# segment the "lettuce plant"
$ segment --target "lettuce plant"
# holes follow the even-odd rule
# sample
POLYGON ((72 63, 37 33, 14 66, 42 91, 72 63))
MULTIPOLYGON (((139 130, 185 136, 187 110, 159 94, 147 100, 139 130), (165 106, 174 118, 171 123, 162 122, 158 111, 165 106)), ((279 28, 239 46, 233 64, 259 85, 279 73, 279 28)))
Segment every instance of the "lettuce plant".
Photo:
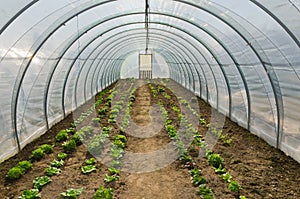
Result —
POLYGON ((113 199, 113 189, 111 188, 105 188, 102 186, 100 186, 96 191, 93 198, 96 199, 113 199))
POLYGON ((34 189, 36 189, 41 190, 42 188, 43 187, 47 184, 51 182, 51 179, 47 176, 40 176, 42 177, 38 177, 33 180, 33 185, 34 189))
POLYGON ((61 196, 65 199, 75 199, 79 197, 83 190, 83 188, 78 189, 74 189, 73 188, 69 189, 65 192, 61 193, 61 196))
POLYGON ((31 199, 40 198, 41 196, 38 189, 32 189, 28 190, 25 190, 23 191, 21 196, 18 197, 18 199, 31 199))

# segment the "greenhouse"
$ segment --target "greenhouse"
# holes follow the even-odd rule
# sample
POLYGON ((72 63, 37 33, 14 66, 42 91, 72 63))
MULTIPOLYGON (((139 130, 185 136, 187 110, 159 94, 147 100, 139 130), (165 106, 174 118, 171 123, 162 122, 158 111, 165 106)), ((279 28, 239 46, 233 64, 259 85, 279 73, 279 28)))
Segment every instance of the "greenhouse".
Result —
POLYGON ((0 0, 0 174, 0 198, 118 198, 122 199, 199 198, 300 198, 300 0, 139 0, 0 0))

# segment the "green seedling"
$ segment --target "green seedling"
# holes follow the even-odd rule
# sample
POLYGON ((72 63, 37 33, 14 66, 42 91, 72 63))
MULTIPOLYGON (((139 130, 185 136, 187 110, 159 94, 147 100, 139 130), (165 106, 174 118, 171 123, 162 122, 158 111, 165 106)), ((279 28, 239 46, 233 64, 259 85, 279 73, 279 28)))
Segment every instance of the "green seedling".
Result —
POLYGON ((92 173, 90 172, 96 171, 96 169, 95 165, 85 165, 87 166, 82 166, 81 169, 82 173, 85 174, 92 173))
POLYGON ((58 160, 62 160, 66 159, 68 155, 65 153, 61 152, 57 155, 58 159, 58 160))
POLYGON ((28 190, 25 190, 23 191, 21 196, 18 197, 18 199, 31 199, 40 198, 41 196, 38 189, 32 189, 28 190))
POLYGON ((51 182, 51 179, 47 176, 41 176, 43 177, 38 177, 33 180, 33 185, 34 189, 36 189, 40 190, 47 184, 51 182))
POLYGON ((105 188, 102 186, 100 186, 95 193, 93 198, 96 199, 113 199, 113 189, 111 188, 105 188))
POLYGON ((51 177, 52 176, 57 175, 61 173, 61 169, 54 167, 49 167, 45 169, 45 171, 46 175, 51 177))
POLYGON ((83 190, 83 188, 77 189, 70 188, 72 189, 68 189, 67 191, 60 194, 64 199, 75 199, 79 197, 83 190))
POLYGON ((68 138, 68 134, 67 130, 61 130, 56 136, 55 138, 57 142, 66 141, 68 138))

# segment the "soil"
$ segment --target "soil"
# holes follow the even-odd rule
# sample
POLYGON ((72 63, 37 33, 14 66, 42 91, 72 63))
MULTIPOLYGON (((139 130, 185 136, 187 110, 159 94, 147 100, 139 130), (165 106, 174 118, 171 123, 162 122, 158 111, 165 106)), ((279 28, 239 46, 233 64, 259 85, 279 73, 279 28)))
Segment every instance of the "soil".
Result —
MULTIPOLYGON (((75 152, 69 154, 62 169, 62 174, 51 177, 52 182, 44 187, 41 192, 42 198, 48 199, 59 198, 60 193, 70 188, 81 188, 85 189, 79 197, 80 199, 93 198, 94 191, 101 185, 106 187, 111 186, 114 190, 114 198, 127 199, 147 199, 184 198, 189 199, 200 198, 197 192, 197 187, 193 186, 189 172, 185 165, 177 159, 174 151, 165 151, 172 143, 163 126, 161 113, 157 105, 160 101, 169 113, 169 117, 178 129, 181 125, 180 121, 171 106, 181 107, 181 112, 190 120, 194 120, 193 115, 188 113, 183 106, 179 105, 179 96, 192 103, 198 113, 212 125, 222 123, 223 134, 232 139, 231 145, 226 144, 219 140, 214 140, 208 133, 208 128, 196 123, 199 131, 210 144, 214 153, 219 153, 224 160, 224 164, 227 170, 237 182, 241 185, 242 189, 239 194, 255 199, 262 198, 285 198, 296 199, 300 198, 300 164, 279 150, 272 147, 264 141, 230 120, 212 108, 206 103, 173 81, 163 79, 151 80, 153 86, 164 88, 166 93, 171 99, 166 99, 160 92, 156 98, 152 95, 146 80, 136 80, 133 86, 137 88, 135 94, 135 99, 132 104, 130 123, 125 132, 128 142, 122 162, 122 167, 119 181, 109 185, 104 182, 104 177, 108 172, 108 165, 103 161, 97 161, 96 166, 97 170, 88 175, 82 174, 80 169, 86 159, 92 157, 84 145, 78 146, 75 152), (174 93, 170 92, 169 88, 173 89, 174 93)), ((41 137, 29 144, 18 154, 0 164, 0 198, 6 199, 19 197, 24 189, 32 189, 32 182, 35 177, 44 176, 44 169, 48 167, 49 163, 56 158, 58 153, 62 151, 61 143, 56 143, 53 154, 47 154, 42 160, 33 162, 33 168, 19 179, 14 181, 7 180, 5 176, 8 170, 22 160, 28 160, 32 150, 45 143, 55 144, 55 136, 62 129, 69 128, 71 123, 90 107, 99 99, 99 94, 94 99, 90 100, 53 127, 41 137)), ((203 176, 207 179, 207 186, 213 191, 215 198, 227 199, 232 198, 238 198, 238 195, 228 191, 228 185, 212 168, 198 150, 192 150, 193 146, 191 144, 190 153, 203 176)), ((119 80, 119 82, 107 88, 107 93, 103 98, 108 96, 112 88, 120 92, 115 97, 116 102, 131 85, 130 80, 119 80)), ((111 140, 113 135, 121 132, 119 125, 107 123, 109 113, 102 119, 99 127, 95 127, 95 132, 100 132, 100 128, 110 125, 113 127, 111 140)), ((78 128, 88 125, 92 125, 92 118, 97 117, 99 113, 95 112, 85 119, 78 128)), ((103 107, 106 102, 104 101, 97 109, 103 107)))

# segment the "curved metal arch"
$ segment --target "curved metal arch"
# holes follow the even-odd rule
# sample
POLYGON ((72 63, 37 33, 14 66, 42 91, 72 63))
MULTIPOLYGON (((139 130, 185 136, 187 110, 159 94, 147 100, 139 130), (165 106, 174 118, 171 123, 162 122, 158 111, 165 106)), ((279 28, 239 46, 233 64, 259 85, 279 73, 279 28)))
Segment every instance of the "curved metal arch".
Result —
POLYGON ((277 110, 277 142, 276 147, 279 148, 279 138, 283 131, 284 114, 283 101, 281 91, 279 84, 276 74, 275 81, 270 74, 265 62, 263 60, 257 51, 251 44, 245 36, 231 24, 223 18, 212 12, 203 7, 184 0, 172 0, 175 1, 180 2, 202 10, 206 12, 220 20, 224 23, 226 24, 240 36, 245 42, 249 44, 249 46, 255 54, 261 63, 271 84, 272 90, 275 100, 275 102, 277 110))
MULTIPOLYGON (((144 38, 136 38, 135 41, 134 40, 131 44, 141 43, 142 45, 144 42, 144 38)), ((106 65, 109 69, 110 68, 114 67, 110 62, 113 62, 111 61, 108 63, 107 63, 102 67, 105 68, 106 68, 106 65)), ((170 56, 173 57, 173 60, 177 60, 180 58, 176 58, 178 57, 173 53, 171 53, 170 56)), ((99 77, 100 72, 102 75, 102 78, 100 79, 105 79, 103 78, 104 74, 103 72, 102 74, 100 70, 97 73, 99 77)), ((115 49, 114 55, 119 54, 120 54, 120 51, 116 50, 115 49)), ((163 46, 167 48, 168 48, 168 46, 164 44, 165 45, 161 45, 163 46)), ((165 55, 161 55, 165 58, 163 59, 166 59, 165 55)), ((119 49, 123 48, 119 46, 119 49)), ((117 56, 121 56, 123 55, 119 55, 117 56)), ((140 49, 145 49, 143 48, 142 48, 140 49)), ((170 53, 170 51, 167 52, 170 53)), ((176 62, 181 62, 179 61, 178 61, 176 62)))
MULTIPOLYGON (((208 65, 209 65, 209 63, 206 59, 205 56, 201 53, 202 52, 198 50, 200 49, 198 49, 190 42, 186 39, 179 35, 175 33, 173 33, 171 34, 175 35, 195 48, 196 52, 197 50, 200 55, 201 55, 208 65)), ((170 32, 166 31, 167 30, 152 28, 152 30, 160 31, 165 32, 170 34, 170 32)), ((204 74, 205 81, 206 83, 206 87, 207 85, 207 79, 206 79, 204 71, 202 69, 202 74, 204 74)), ((198 72, 196 68, 196 72, 197 72, 199 78, 200 78, 200 74, 198 72)), ((194 59, 197 60, 197 59, 193 54, 194 59)), ((124 31, 127 32, 132 31, 130 30, 126 30, 128 31, 124 31)), ((198 64, 200 65, 199 61, 198 64)), ((203 68, 201 67, 200 67, 201 69, 203 68)), ((119 33, 118 36, 120 35, 119 33)), ((126 36, 128 36, 127 34, 126 36)), ((165 34, 164 36, 166 36, 165 34)), ((167 38, 169 38, 168 36, 167 38)), ((115 40, 117 40, 116 38, 115 40)), ((107 39, 106 41, 108 41, 107 39)))
MULTIPOLYGON (((202 53, 198 50, 198 51, 200 54, 202 53)), ((191 42, 188 42, 188 40, 185 41, 189 43, 191 42)), ((204 58, 206 57, 202 55, 204 58)), ((195 49, 197 49, 196 46, 195 49)), ((179 36, 178 34, 177 36, 179 36)), ((93 74, 95 74, 94 72, 93 74)), ((160 31, 161 31, 161 30, 160 29, 160 31)))
MULTIPOLYGON (((179 51, 177 51, 178 48, 180 51, 180 52, 184 52, 185 56, 186 56, 191 60, 192 60, 188 54, 180 47, 172 42, 166 38, 164 36, 165 40, 160 37, 151 37, 154 38, 159 39, 161 43, 158 44, 160 44, 164 43, 166 47, 167 46, 169 45, 165 43, 167 42, 165 42, 163 41, 168 41, 168 43, 172 44, 172 45, 176 46, 176 50, 178 54, 179 51)), ((123 43, 125 39, 126 42, 127 41, 133 38, 129 37, 131 38, 127 38, 126 36, 126 38, 118 43, 114 45, 114 47, 113 47, 109 49, 114 49, 115 46, 118 46, 119 46, 119 43, 123 43)), ((137 38, 144 38, 144 34, 142 37, 138 36, 139 35, 144 33, 139 33, 138 35, 138 33, 134 35, 137 38)), ((183 60, 186 62, 187 61, 183 55, 183 60)), ((123 49, 123 47, 121 47, 125 45, 123 45, 119 48, 123 49)), ((148 34, 152 34, 154 33, 150 33, 148 34)), ((170 50, 169 47, 168 50, 170 50)), ((172 49, 174 50, 173 47, 172 49)))
MULTIPOLYGON (((187 31, 184 30, 178 27, 175 29, 177 29, 191 36, 195 39, 204 46, 205 46, 206 49, 212 54, 214 54, 207 45, 196 37, 194 36, 192 36, 192 34, 187 31)), ((116 26, 116 28, 119 27, 126 25, 141 23, 144 23, 142 22, 137 22, 133 23, 123 24, 119 26, 116 26)), ((222 66, 221 65, 221 64, 218 59, 217 56, 214 56, 214 57, 218 64, 218 65, 222 66)), ((217 93, 217 110, 219 107, 219 102, 218 104, 219 99, 218 92, 217 93)), ((224 75, 224 71, 223 70, 221 66, 221 69, 222 73, 223 71, 223 76, 226 82, 227 77, 224 75)), ((169 24, 158 22, 155 23, 159 24, 169 26, 169 24)), ((230 98, 231 100, 231 93, 229 92, 228 91, 230 98)), ((227 89, 230 89, 228 85, 230 84, 227 84, 227 89)), ((134 13, 137 14, 141 14, 139 13, 134 13)), ((172 26, 173 28, 176 26, 172 26)), ((130 14, 132 14, 131 12, 130 14)), ((152 21, 151 23, 153 23, 152 21)), ((230 107, 231 109, 231 106, 230 107)))
MULTIPOLYGON (((125 44, 125 43, 121 41, 114 45, 114 48, 110 48, 107 52, 105 52, 104 56, 109 53, 113 50, 117 51, 116 52, 117 54, 118 50, 114 50, 116 49, 115 48, 119 47, 119 49, 125 49, 122 46, 124 45, 120 46, 119 44, 125 44)), ((97 78, 95 79, 99 79, 99 74, 100 76, 101 70, 103 68, 105 68, 105 66, 103 66, 103 67, 98 70, 98 72, 95 71, 95 73, 93 73, 93 78, 91 79, 94 79, 95 75, 96 74, 97 74, 97 78)), ((174 53, 171 54, 174 54, 174 58, 175 56, 177 60, 182 60, 181 62, 179 61, 179 63, 183 63, 184 62, 184 58, 180 57, 181 58, 177 58, 174 53)), ((171 51, 175 49, 172 49, 172 50, 168 48, 169 52, 173 52, 171 51)), ((180 52, 179 54, 176 48, 177 56, 177 54, 180 55, 180 52)), ((109 65, 109 63, 104 64, 107 65, 109 65)), ((103 74, 102 72, 102 76, 103 78, 103 74)), ((102 65, 105 65, 103 64, 105 63, 101 64, 102 65)), ((101 63, 97 64, 98 65, 101 63)), ((100 56, 99 54, 98 56, 100 56)), ((182 68, 184 68, 183 66, 182 68)), ((101 79, 103 79, 102 77, 101 79)))
MULTIPOLYGON (((127 33, 131 31, 140 30, 144 30, 144 28, 139 28, 141 29, 132 29, 123 31, 111 36, 112 37, 107 38, 106 40, 102 42, 95 48, 92 51, 88 56, 84 63, 83 64, 82 69, 86 63, 87 59, 89 59, 91 56, 97 49, 99 47, 105 42, 106 42, 112 38, 114 38, 116 40, 118 39, 114 37, 117 36, 119 36, 123 34, 123 33, 127 33)), ((92 67, 89 67, 87 74, 87 76, 89 72, 91 68, 92 67)), ((84 85, 86 85, 87 77, 85 79, 84 85)), ((78 83, 78 79, 77 78, 76 83, 75 85, 79 84, 78 83)), ((127 35, 125 36, 130 36, 134 34, 133 32, 131 35, 127 35)), ((77 91, 77 86, 75 86, 75 91, 76 89, 77 91)), ((94 62, 90 63, 93 65, 94 62)), ((98 59, 94 59, 94 61, 96 60, 98 59)), ((86 101, 86 96, 85 99, 86 101)))
POLYGON ((8 26, 10 26, 11 23, 12 25, 13 21, 14 21, 28 9, 40 0, 34 0, 32 1, 25 6, 14 15, 0 30, 0 35, 5 31, 8 26))
MULTIPOLYGON (((132 15, 137 14, 144 14, 140 12, 136 13, 130 13, 117 16, 111 17, 113 18, 108 18, 104 20, 97 23, 97 25, 99 25, 107 21, 117 18, 124 16, 132 15)), ((88 31, 94 27, 89 27, 88 29, 84 29, 86 30, 80 34, 77 39, 83 35, 86 31, 88 31)), ((67 77, 64 83, 63 92, 64 93, 65 91, 65 86, 67 82, 67 78, 68 79, 67 77)), ((223 76, 225 79, 225 81, 227 78, 225 74, 224 76, 224 71, 222 70, 223 74, 223 76)), ((64 105, 62 107, 63 109, 64 116, 65 118, 65 114, 64 105)), ((227 89, 230 89, 229 86, 228 86, 227 85, 227 89)), ((228 79, 227 81, 226 80, 227 84, 228 85, 228 79)), ((64 104, 64 98, 63 100, 63 103, 61 104, 64 104)), ((218 101, 217 103, 217 108, 218 106, 218 101)), ((218 64, 221 66, 219 62, 218 64)), ((230 95, 231 97, 231 94, 229 91, 230 95)), ((63 93, 63 99, 64 97, 64 95, 63 93)), ((217 99, 219 99, 218 97, 217 95, 217 99)), ((58 63, 60 60, 59 58, 58 63)), ((105 34, 105 33, 106 32, 102 33, 105 34)), ((232 101, 230 100, 229 100, 230 102, 232 101)), ((222 69, 222 67, 220 68, 222 69)), ((74 41, 75 43, 75 40, 74 41)))
MULTIPOLYGON (((82 32, 79 36, 80 37, 85 33, 91 29, 95 27, 93 27, 92 26, 87 29, 86 29, 83 31, 82 32)), ((101 25, 100 24, 105 22, 109 19, 105 19, 104 22, 102 21, 98 23, 96 23, 97 25, 101 25)), ((114 19, 119 17, 121 16, 115 16, 113 17, 111 18, 114 19)), ((225 79, 227 78, 224 72, 223 73, 223 77, 224 75, 225 79)), ((104 33, 111 31, 109 30, 104 32, 101 34, 106 34, 104 33)), ((230 54, 229 53, 230 57, 234 59, 232 55, 230 54)), ((129 13, 128 15, 135 14, 136 13, 129 13)), ((224 48, 223 44, 221 42, 217 42, 220 43, 223 47, 224 48)), ((63 89, 64 88, 65 88, 66 81, 65 81, 63 89)), ((228 79, 227 81, 226 80, 228 86, 229 84, 228 79)), ((63 109, 64 117, 65 115, 65 109, 64 111, 63 109)), ((75 63, 76 58, 73 62, 72 64, 72 66, 74 62, 75 63)), ((125 13, 124 16, 127 16, 127 13, 126 15, 125 13)), ((207 32, 208 33, 211 35, 212 35, 211 33, 207 32)), ((231 103, 231 100, 228 101, 231 103)), ((158 13, 156 14, 160 14, 162 13, 158 13)), ((168 15, 166 16, 170 16, 172 15, 168 15)), ((219 64, 221 68, 222 68, 220 64, 219 64)), ((60 60, 59 58, 58 63, 60 60)), ((64 106, 62 106, 63 108, 64 109, 64 106)), ((215 37, 214 37, 215 39, 217 38, 215 37)), ((62 56, 64 54, 63 52, 62 56)), ((229 94, 230 96, 232 95, 230 94, 229 94)), ((63 104, 65 103, 63 102, 62 102, 63 104)), ((230 113, 232 112, 230 111, 229 111, 230 113)), ((202 29, 201 26, 200 28, 202 29)), ((206 32, 205 29, 204 31, 206 32)), ((226 51, 228 52, 227 49, 226 51)), ((138 14, 140 14, 139 12, 138 14)), ((123 16, 122 14, 121 17, 122 16, 123 16)), ((218 39, 217 41, 219 41, 218 39)), ((62 57, 61 55, 60 57, 62 57)), ((249 102, 248 104, 250 104, 249 102)), ((48 123, 47 121, 46 123, 48 123)), ((75 43, 75 40, 74 41, 75 43)), ((77 57, 78 59, 78 56, 77 57)), ((229 86, 228 87, 229 89, 229 86)), ((64 94, 64 91, 63 92, 64 94)), ((47 99, 47 96, 46 97, 47 99)), ((231 111, 231 108, 230 109, 231 111)))
MULTIPOLYGON (((186 66, 186 62, 188 62, 183 55, 183 64, 186 66)), ((122 41, 117 41, 119 42, 115 45, 114 46, 114 47, 120 45, 118 44, 122 44, 122 41)), ((190 72, 189 74, 187 70, 188 75, 184 77, 186 78, 185 79, 187 79, 188 76, 189 78, 190 72)), ((191 70, 190 71, 192 74, 191 70)), ((106 46, 105 48, 107 48, 106 46)), ((186 56, 188 56, 187 54, 186 56)), ((137 34, 136 33, 136 35, 137 35, 137 34)), ((169 42, 170 42, 170 41, 169 40, 169 42)), ((112 44, 112 43, 111 42, 111 44, 112 44)), ((178 47, 178 46, 177 45, 177 47, 178 47)), ((182 49, 181 48, 181 50, 182 50, 182 49)), ((106 54, 107 54, 107 53, 106 52, 106 54)), ((179 54, 180 54, 180 53, 179 52, 179 54)), ((105 56, 104 55, 104 57, 105 57, 105 56)), ((190 58, 189 57, 189 59, 190 59, 190 58)), ((187 68, 188 67, 186 67, 186 68, 187 68)), ((184 69, 184 68, 183 67, 183 69, 184 69)))
POLYGON ((274 14, 263 5, 257 1, 255 0, 250 0, 250 2, 251 2, 261 9, 277 22, 287 33, 297 45, 300 49, 300 43, 296 36, 294 34, 280 19, 274 14))
MULTIPOLYGON (((18 71, 20 72, 19 73, 22 73, 18 79, 19 74, 17 76, 14 86, 14 91, 12 95, 12 108, 11 112, 12 120, 12 127, 16 133, 16 135, 18 134, 17 121, 17 110, 19 94, 21 89, 21 86, 27 71, 33 59, 37 53, 47 40, 62 26, 67 22, 79 14, 80 14, 92 8, 108 3, 116 1, 117 0, 111 0, 107 1, 104 1, 96 4, 84 9, 68 18, 61 24, 58 26, 53 28, 47 36, 41 40, 37 46, 34 50, 30 49, 33 51, 32 55, 29 60, 25 67, 23 72, 18 71)), ((16 137, 18 144, 18 149, 21 150, 19 140, 17 135, 16 137)), ((24 62, 21 64, 24 65, 24 62)))
MULTIPOLYGON (((93 28, 94 27, 89 27, 89 29, 87 29, 78 36, 80 37, 87 31, 93 28)), ((108 21, 108 19, 105 19, 104 22, 102 21, 96 24, 98 25, 105 22, 106 21, 108 21)), ((65 114, 64 105, 62 106, 63 108, 63 112, 65 117, 65 114)), ((115 16, 113 17, 112 18, 112 19, 120 17, 121 16, 115 16)), ((66 81, 65 81, 63 89, 65 90, 65 85, 67 80, 66 78, 66 81)), ((131 15, 131 13, 127 14, 126 14, 123 16, 131 15)), ((49 89, 49 85, 48 84, 47 89, 49 89)), ((61 60, 59 59, 57 63, 61 60)), ((53 67, 56 68, 56 67, 57 66, 53 67)), ((61 103, 64 104, 64 103, 65 102, 61 103)), ((47 122, 46 122, 47 124, 49 123, 47 122)), ((102 33, 103 34, 106 32, 102 33)), ((47 100, 47 95, 46 98, 47 100)), ((74 41, 75 43, 75 40, 74 41)), ((51 79, 50 80, 51 82, 51 79)), ((64 91, 63 92, 64 94, 64 91)), ((46 111, 46 108, 45 109, 46 111)))

